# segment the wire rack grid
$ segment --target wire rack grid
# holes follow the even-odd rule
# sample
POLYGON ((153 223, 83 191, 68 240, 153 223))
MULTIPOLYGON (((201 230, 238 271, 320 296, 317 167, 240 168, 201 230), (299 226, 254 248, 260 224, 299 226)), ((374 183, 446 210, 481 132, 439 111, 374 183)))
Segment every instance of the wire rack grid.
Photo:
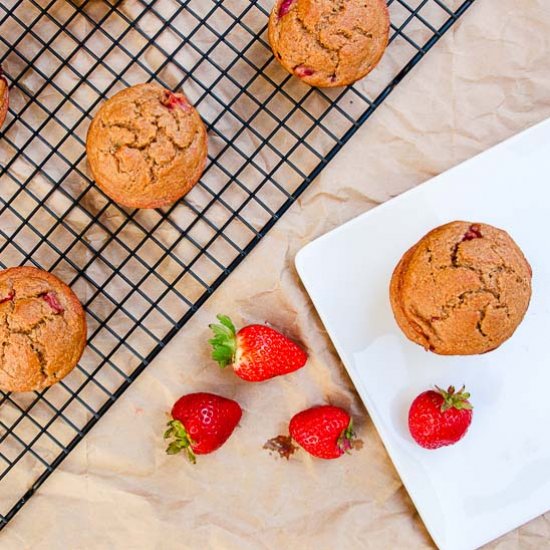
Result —
POLYGON ((329 90, 311 89, 286 73, 274 60, 265 35, 271 0, 128 0, 112 3, 106 0, 4 0, 0 6, 0 61, 11 84, 10 109, 0 141, 0 266, 31 264, 53 272, 73 287, 85 306, 89 325, 89 343, 80 364, 66 379, 44 391, 26 394, 0 394, 0 529, 4 527, 91 428, 269 230, 374 110, 475 0, 388 0, 391 18, 391 43, 380 66, 363 81, 349 88, 329 90), (182 88, 204 118, 209 130, 209 162, 202 180, 181 202, 161 210, 126 210, 109 201, 91 181, 85 159, 85 138, 88 124, 102 102, 122 88, 145 81, 156 81, 173 90, 182 88))

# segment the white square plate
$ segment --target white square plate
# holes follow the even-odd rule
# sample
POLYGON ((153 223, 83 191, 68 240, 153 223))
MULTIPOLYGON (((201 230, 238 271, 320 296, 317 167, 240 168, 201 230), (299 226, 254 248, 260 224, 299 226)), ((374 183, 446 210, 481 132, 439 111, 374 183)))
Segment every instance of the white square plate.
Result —
POLYGON ((378 207, 314 241, 299 252, 295 265, 408 491, 436 544, 446 550, 477 548, 550 509, 550 353, 547 346, 550 339, 550 125, 549 119, 418 187, 378 207), (523 250, 533 268, 533 296, 527 315, 513 337, 492 353, 469 357, 445 357, 429 353, 406 339, 394 321, 387 293, 391 274, 401 255, 431 228, 453 220, 485 222, 507 230, 523 250), (416 445, 408 433, 407 413, 414 396, 436 384, 444 387, 464 384, 471 393, 475 416, 467 436, 456 445, 429 452, 416 445))

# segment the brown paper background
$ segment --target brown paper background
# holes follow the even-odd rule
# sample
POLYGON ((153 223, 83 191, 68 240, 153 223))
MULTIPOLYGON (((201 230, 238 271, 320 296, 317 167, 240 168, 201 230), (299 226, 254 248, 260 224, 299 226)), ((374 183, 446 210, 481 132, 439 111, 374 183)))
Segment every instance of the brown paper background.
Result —
MULTIPOLYGON (((1 534, 1 549, 41 548, 48 549, 188 549, 349 549, 432 548, 432 544, 296 275, 292 262, 297 250, 316 237, 550 115, 550 3, 546 0, 479 0, 388 99, 273 230, 92 431, 1 534), (296 374, 259 385, 243 383, 229 371, 220 372, 209 358, 207 324, 221 311, 231 314, 237 324, 268 320, 306 343, 310 354, 308 366, 296 374), (213 391, 239 400, 245 412, 240 427, 224 447, 214 455, 202 457, 194 468, 178 457, 166 457, 161 436, 166 412, 180 394, 200 390, 213 391), (275 459, 260 448, 267 438, 285 430, 285 422, 301 408, 328 401, 351 409, 365 445, 362 451, 333 462, 318 461, 301 453, 288 462, 275 459)), ((550 514, 544 515, 488 546, 500 550, 550 548, 550 514)))

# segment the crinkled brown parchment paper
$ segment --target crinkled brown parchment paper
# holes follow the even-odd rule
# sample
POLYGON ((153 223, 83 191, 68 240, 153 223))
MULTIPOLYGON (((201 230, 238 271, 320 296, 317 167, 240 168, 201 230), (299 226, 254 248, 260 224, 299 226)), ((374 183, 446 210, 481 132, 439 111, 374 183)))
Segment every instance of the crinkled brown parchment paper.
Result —
MULTIPOLYGON (((1 534, 1 549, 230 549, 419 549, 433 546, 295 273, 293 262, 296 251, 317 236, 550 115, 550 3, 546 0, 480 0, 406 79, 244 263, 141 376, 1 534), (229 371, 222 372, 209 360, 207 326, 218 312, 230 313, 237 323, 268 320, 306 343, 311 356, 308 366, 294 375, 259 385, 243 383, 229 371), (239 430, 217 454, 201 458, 197 466, 188 465, 182 458, 165 456, 161 437, 166 412, 181 393, 208 389, 239 400, 245 412, 239 430), (288 462, 276 459, 260 448, 266 439, 284 430, 286 420, 303 407, 328 401, 351 408, 365 446, 360 452, 334 462, 315 460, 300 453, 288 462)), ((488 546, 500 550, 550 548, 550 517, 548 513, 488 546)))

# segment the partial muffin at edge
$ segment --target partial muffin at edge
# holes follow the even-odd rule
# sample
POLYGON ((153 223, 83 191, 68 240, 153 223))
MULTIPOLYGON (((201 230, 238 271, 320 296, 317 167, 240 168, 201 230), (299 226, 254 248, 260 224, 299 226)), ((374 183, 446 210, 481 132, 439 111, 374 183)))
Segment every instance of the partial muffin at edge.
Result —
POLYGON ((0 389, 4 391, 23 392, 43 389, 64 378, 78 363, 86 344, 86 323, 84 311, 77 297, 68 286, 52 274, 33 267, 14 267, 0 272, 0 340, 1 344, 0 369, 0 389))
POLYGON ((0 127, 2 126, 5 120, 8 111, 9 105, 9 85, 7 80, 3 73, 2 67, 0 65, 0 127))

